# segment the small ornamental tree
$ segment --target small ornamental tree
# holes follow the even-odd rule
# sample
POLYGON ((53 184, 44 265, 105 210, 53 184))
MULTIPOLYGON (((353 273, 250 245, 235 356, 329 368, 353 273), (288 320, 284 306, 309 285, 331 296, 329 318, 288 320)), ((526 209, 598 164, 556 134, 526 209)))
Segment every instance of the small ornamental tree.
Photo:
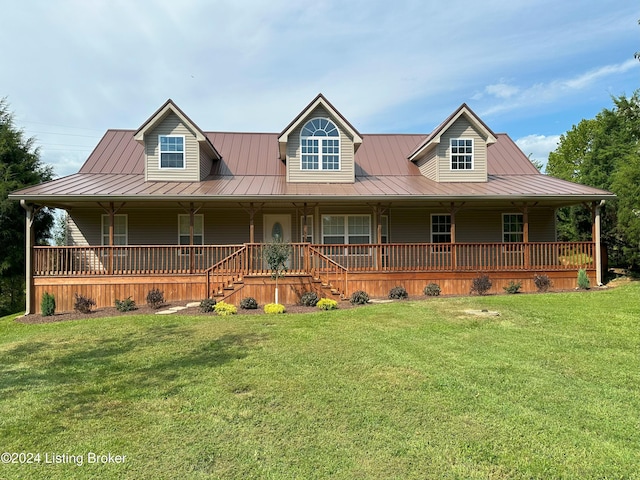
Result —
POLYGON ((271 278, 275 279, 276 283, 275 288, 275 303, 278 304, 278 278, 283 277, 289 268, 287 264, 291 251, 291 247, 287 244, 278 241, 267 244, 265 247, 263 253, 264 258, 267 263, 269 268, 271 271, 271 278))

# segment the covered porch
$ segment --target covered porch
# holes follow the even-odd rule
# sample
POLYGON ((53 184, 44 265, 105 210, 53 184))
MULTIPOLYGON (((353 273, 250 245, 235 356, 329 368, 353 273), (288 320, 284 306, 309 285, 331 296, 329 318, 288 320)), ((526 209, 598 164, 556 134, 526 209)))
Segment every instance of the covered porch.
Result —
MULTIPOLYGON (((600 268, 597 242, 427 243, 316 244, 305 242, 291 244, 287 275, 281 281, 280 299, 284 303, 295 303, 304 291, 316 290, 320 295, 346 299, 355 290, 365 290, 373 297, 385 297, 392 286, 403 285, 411 295, 421 295, 425 284, 432 282, 439 283, 444 294, 468 294, 472 279, 480 274, 488 274, 494 283, 493 292, 499 292, 511 281, 521 281, 524 291, 535 291, 534 274, 547 274, 557 289, 575 288, 576 270, 585 268, 593 282, 597 282, 600 268)), ((260 304, 273 301, 274 284, 264 257, 265 242, 227 245, 160 246, 156 245, 59 247, 37 246, 33 248, 32 313, 40 310, 35 301, 45 292, 55 294, 60 311, 70 310, 75 292, 94 298, 99 306, 112 306, 115 300, 131 296, 138 304, 143 303, 147 292, 153 288, 162 289, 168 302, 204 299, 210 297, 237 304, 244 296, 253 296, 260 304)))

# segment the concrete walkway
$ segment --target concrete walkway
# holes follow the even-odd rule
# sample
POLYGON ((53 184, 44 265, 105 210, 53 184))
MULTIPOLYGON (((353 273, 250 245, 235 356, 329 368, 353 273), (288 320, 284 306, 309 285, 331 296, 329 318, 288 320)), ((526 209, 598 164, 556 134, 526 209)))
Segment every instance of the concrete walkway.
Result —
POLYGON ((159 311, 154 314, 158 315, 165 315, 174 314, 185 309, 194 307, 198 307, 200 304, 200 302, 193 302, 189 303, 185 306, 178 306, 172 307, 168 309, 159 311))

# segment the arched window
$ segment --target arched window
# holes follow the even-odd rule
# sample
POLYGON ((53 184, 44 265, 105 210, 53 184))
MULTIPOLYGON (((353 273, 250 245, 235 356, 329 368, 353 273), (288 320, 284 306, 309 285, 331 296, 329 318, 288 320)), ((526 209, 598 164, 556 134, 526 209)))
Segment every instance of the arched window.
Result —
POLYGON ((340 147, 339 132, 335 124, 328 119, 324 118, 314 118, 307 122, 301 130, 301 170, 340 170, 340 147))

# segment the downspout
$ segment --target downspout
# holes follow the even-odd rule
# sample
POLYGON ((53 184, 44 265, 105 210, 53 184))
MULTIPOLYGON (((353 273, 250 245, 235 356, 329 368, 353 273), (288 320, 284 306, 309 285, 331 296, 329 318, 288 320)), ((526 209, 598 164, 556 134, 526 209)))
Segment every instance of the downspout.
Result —
POLYGON ((33 206, 27 204, 23 198, 20 202, 21 207, 26 211, 25 238, 26 253, 25 256, 26 263, 25 267, 26 287, 25 294, 26 300, 25 315, 31 314, 33 291, 32 293, 33 277, 32 261, 33 257, 33 233, 34 211, 33 206))
POLYGON ((600 204, 596 206, 595 213, 595 242, 596 272, 596 282, 598 286, 602 286, 602 269, 601 246, 601 218, 600 209, 605 205, 605 200, 601 200, 600 204))

